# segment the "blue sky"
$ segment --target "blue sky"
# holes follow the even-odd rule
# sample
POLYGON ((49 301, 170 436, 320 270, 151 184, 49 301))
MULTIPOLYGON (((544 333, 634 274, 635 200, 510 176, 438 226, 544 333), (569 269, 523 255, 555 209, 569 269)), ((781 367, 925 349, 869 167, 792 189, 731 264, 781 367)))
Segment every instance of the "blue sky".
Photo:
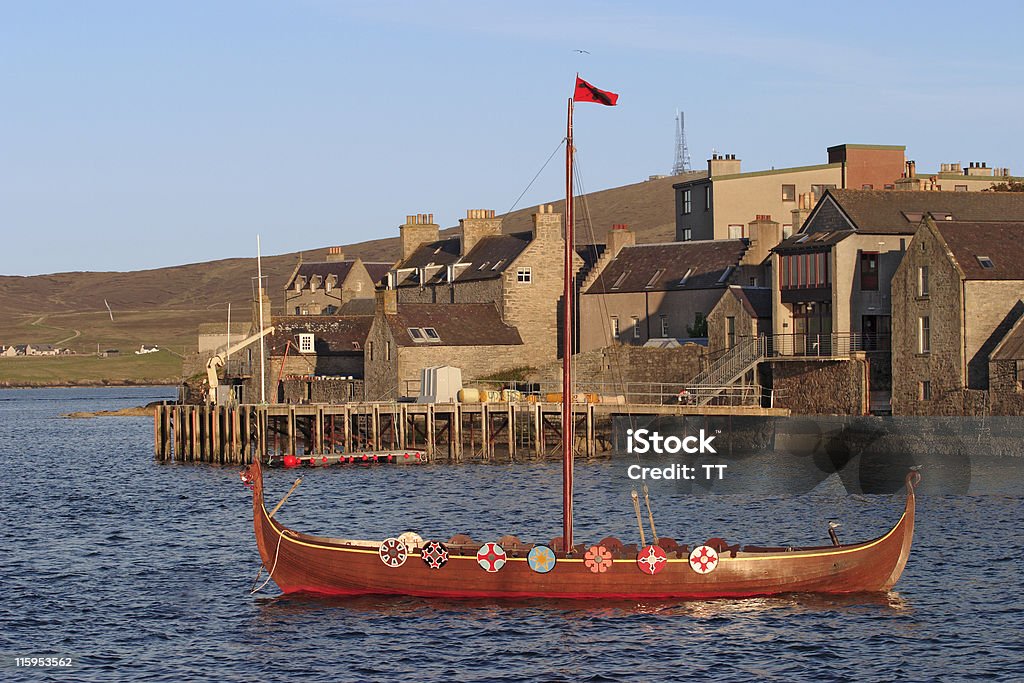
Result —
MULTIPOLYGON (((576 70, 595 85, 620 93, 619 107, 578 106, 575 137, 586 191, 633 183, 672 168, 675 109, 685 109, 690 152, 698 168, 713 150, 741 157, 745 171, 824 162, 826 146, 843 143, 905 144, 922 171, 946 161, 986 161, 1024 175, 1024 43, 1017 34, 1024 23, 1024 6, 1013 2, 883 3, 503 2, 326 1, 70 2, 0 0, 0 274, 32 274, 78 270, 135 270, 253 254, 259 232, 266 253, 281 253, 395 235, 406 214, 432 212, 443 227, 456 224, 467 208, 509 209, 564 135, 564 110, 576 70)), ((561 190, 561 165, 553 162, 518 206, 557 198, 561 190)))

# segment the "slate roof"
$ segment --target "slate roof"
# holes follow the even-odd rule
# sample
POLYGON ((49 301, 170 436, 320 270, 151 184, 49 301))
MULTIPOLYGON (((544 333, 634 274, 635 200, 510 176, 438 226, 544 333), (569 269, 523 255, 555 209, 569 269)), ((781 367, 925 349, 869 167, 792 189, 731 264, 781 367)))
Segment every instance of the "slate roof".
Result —
POLYGON ((854 223, 859 231, 883 234, 913 232, 924 216, 931 214, 933 219, 942 221, 945 214, 951 214, 954 221, 1024 221, 1024 193, 998 192, 964 192, 836 189, 827 191, 823 198, 831 195, 854 223))
POLYGON ((681 291, 725 287, 728 283, 728 276, 723 280, 726 270, 731 268, 729 275, 736 269, 748 246, 747 239, 732 239, 648 244, 623 247, 619 253, 604 269, 585 294, 611 294, 623 292, 664 291, 681 291), (679 283, 689 271, 684 285, 679 283))
POLYGON ((935 221, 935 225, 967 280, 1024 280, 1024 222, 984 222, 935 221), (992 268, 984 268, 978 257, 989 257, 992 268))
POLYGON ((732 285, 729 289, 741 303, 748 314, 755 318, 772 318, 772 312, 771 289, 766 287, 761 288, 743 287, 732 285))
POLYGON ((372 281, 376 284, 380 283, 391 269, 393 264, 388 262, 364 262, 363 264, 367 271, 372 281))
POLYGON ((493 345, 521 345, 522 340, 517 329, 504 323, 493 304, 460 303, 456 304, 417 304, 403 303, 398 305, 398 313, 385 316, 398 346, 470 346, 493 345), (439 342, 415 342, 408 328, 434 328, 439 338, 439 342))
POLYGON ((376 302, 374 298, 354 298, 342 305, 335 315, 344 316, 373 316, 375 313, 376 302))
POLYGON ((347 261, 323 262, 304 262, 299 265, 296 271, 286 284, 284 289, 292 289, 296 280, 300 276, 304 278, 304 287, 310 280, 314 275, 320 275, 322 287, 329 275, 335 275, 337 279, 336 286, 340 286, 351 270, 355 260, 345 260, 347 261))
MULTIPOLYGON (((1021 316, 1000 342, 990 356, 990 360, 1024 360, 1024 316, 1021 316)), ((1018 302, 1018 305, 1024 305, 1024 302, 1018 302)))
POLYGON ((314 337, 314 347, 317 355, 362 354, 373 318, 368 316, 275 316, 274 323, 275 331, 266 337, 268 352, 270 356, 283 356, 288 339, 292 341, 293 346, 288 355, 298 354, 295 336, 300 333, 312 333, 314 337))
POLYGON ((425 283, 419 283, 419 275, 416 271, 401 273, 396 286, 418 286, 422 284, 439 284, 447 281, 447 266, 459 263, 468 265, 456 267, 454 282, 463 282, 498 278, 532 241, 532 231, 488 236, 479 240, 470 252, 460 259, 459 255, 461 241, 458 236, 421 245, 411 255, 396 266, 396 270, 412 268, 427 268, 425 283))

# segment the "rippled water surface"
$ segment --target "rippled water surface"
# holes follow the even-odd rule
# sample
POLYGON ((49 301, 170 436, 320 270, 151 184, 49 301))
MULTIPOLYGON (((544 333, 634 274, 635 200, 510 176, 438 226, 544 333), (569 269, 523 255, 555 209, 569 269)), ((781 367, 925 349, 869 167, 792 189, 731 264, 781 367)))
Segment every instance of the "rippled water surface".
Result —
MULTIPOLYGON (((152 421, 146 418, 62 419, 60 413, 132 406, 173 395, 164 388, 0 391, 0 510, 5 521, 0 559, 4 599, 0 605, 0 680, 293 680, 544 681, 683 680, 1019 680, 1024 678, 1021 495, 920 495, 914 551, 897 590, 887 595, 828 598, 809 596, 702 602, 563 602, 435 601, 387 598, 331 599, 281 597, 273 584, 255 597, 249 591, 260 563, 252 534, 250 500, 233 467, 157 465, 152 458, 152 421), (14 668, 15 656, 72 656, 72 670, 14 668)), ((531 541, 560 535, 559 467, 555 462, 306 470, 303 483, 279 514, 285 523, 311 533, 379 538, 413 528, 427 538, 447 538, 459 531, 484 542, 512 532, 531 541)), ((654 489, 658 531, 692 544, 713 535, 748 543, 801 545, 826 542, 826 522, 840 518, 844 540, 865 539, 882 533, 898 518, 903 496, 847 495, 840 484, 823 483, 810 495, 785 497, 731 496, 694 497, 654 489)), ((632 543, 635 525, 623 459, 578 464, 577 537, 584 542, 613 533, 632 543)), ((267 474, 268 499, 277 500, 297 474, 273 470, 267 474)), ((1018 471, 1009 490, 1020 492, 1024 476, 1018 471)))

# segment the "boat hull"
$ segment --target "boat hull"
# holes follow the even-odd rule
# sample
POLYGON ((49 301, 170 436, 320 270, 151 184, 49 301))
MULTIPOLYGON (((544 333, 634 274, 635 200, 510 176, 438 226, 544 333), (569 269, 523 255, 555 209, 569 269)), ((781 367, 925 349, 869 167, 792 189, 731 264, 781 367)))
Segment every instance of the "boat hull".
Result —
POLYGON ((615 559, 605 572, 594 573, 583 558, 559 558, 554 569, 543 575, 532 570, 526 557, 509 557, 501 570, 490 574, 481 567, 475 555, 453 554, 441 569, 430 569, 416 550, 399 567, 389 567, 379 558, 379 545, 311 536, 288 529, 270 516, 262 499, 262 475, 257 464, 251 469, 254 485, 254 525, 259 553, 272 578, 284 593, 308 592, 329 595, 398 595, 447 598, 618 598, 641 599, 678 598, 686 599, 735 598, 790 593, 845 593, 886 591, 895 584, 907 563, 913 534, 915 508, 912 478, 908 474, 906 507, 899 521, 886 535, 861 544, 785 551, 720 553, 717 568, 703 575, 691 568, 688 557, 671 553, 663 569, 653 576, 642 572, 633 558, 615 559))

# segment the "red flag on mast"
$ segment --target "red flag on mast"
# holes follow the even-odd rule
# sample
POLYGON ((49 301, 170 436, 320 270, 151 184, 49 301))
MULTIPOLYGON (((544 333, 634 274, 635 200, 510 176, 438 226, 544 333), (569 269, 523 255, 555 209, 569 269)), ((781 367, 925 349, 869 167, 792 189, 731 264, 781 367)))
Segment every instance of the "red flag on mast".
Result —
POLYGON ((584 80, 577 75, 576 80, 575 90, 573 98, 575 102, 592 102, 608 106, 615 106, 618 98, 618 94, 607 91, 600 90, 584 80))

